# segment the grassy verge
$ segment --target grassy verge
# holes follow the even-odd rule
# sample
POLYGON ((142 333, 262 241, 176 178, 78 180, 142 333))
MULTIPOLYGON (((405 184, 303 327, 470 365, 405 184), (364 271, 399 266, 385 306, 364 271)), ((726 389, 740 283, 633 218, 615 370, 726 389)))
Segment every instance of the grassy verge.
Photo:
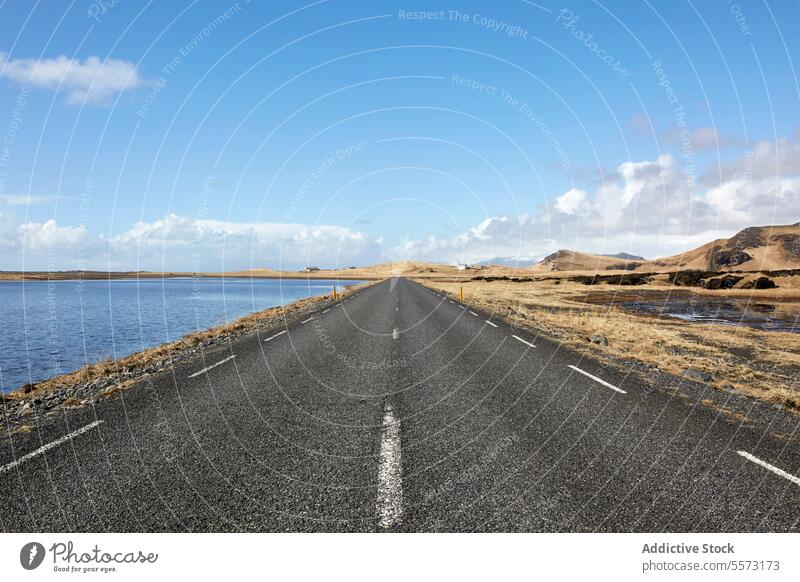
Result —
POLYGON ((764 331, 753 328, 694 323, 632 314, 617 308, 583 303, 581 299, 586 293, 586 286, 568 282, 537 282, 527 283, 418 280, 421 284, 446 292, 457 299, 463 287, 464 301, 488 312, 498 314, 514 325, 542 332, 570 348, 596 356, 635 360, 677 376, 683 375, 687 369, 707 373, 710 377, 707 383, 718 389, 737 393, 779 405, 795 413, 800 413, 800 336, 791 333, 764 331), (593 335, 599 343, 589 341, 593 335))

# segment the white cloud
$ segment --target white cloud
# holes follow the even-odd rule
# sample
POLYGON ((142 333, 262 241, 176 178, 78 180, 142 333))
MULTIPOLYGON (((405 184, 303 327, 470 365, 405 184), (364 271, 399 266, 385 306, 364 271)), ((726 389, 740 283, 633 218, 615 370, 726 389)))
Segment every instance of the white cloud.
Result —
POLYGON ((773 224, 794 223, 800 220, 800 180, 789 178, 778 180, 768 178, 752 181, 744 179, 733 179, 709 190, 704 197, 712 215, 716 217, 720 224, 733 226, 746 224, 755 226, 773 224))
POLYGON ((697 221, 706 222, 707 206, 694 193, 690 183, 670 155, 666 154, 653 161, 626 162, 619 165, 613 179, 601 183, 592 195, 585 191, 573 189, 556 198, 552 205, 542 207, 537 215, 538 226, 547 233, 550 239, 574 241, 577 236, 598 237, 634 233, 687 234, 698 226, 697 221))
POLYGON ((542 257, 562 247, 598 253, 628 252, 649 257, 669 255, 736 232, 743 227, 800 221, 800 145, 785 141, 775 144, 759 143, 748 163, 733 162, 730 178, 707 189, 687 179, 681 163, 668 154, 653 160, 630 161, 619 165, 612 177, 592 189, 570 189, 539 207, 535 213, 516 216, 492 216, 454 236, 431 236, 406 241, 386 251, 383 238, 373 238, 358 230, 338 226, 271 223, 238 223, 169 215, 155 221, 137 223, 124 232, 105 237, 89 237, 84 228, 59 225, 54 220, 15 226, 9 215, 0 212, 0 248, 4 251, 2 269, 20 268, 24 252, 26 269, 41 269, 55 261, 58 269, 83 268, 200 270, 225 270, 267 266, 293 269, 309 263, 324 266, 367 264, 389 259, 414 259, 449 262, 476 262, 495 257, 542 257), (767 169, 777 162, 783 170, 779 178, 767 169))
POLYGON ((735 179, 743 179, 755 181, 770 178, 774 181, 783 179, 790 176, 800 176, 800 142, 796 142, 785 139, 781 139, 776 142, 760 141, 756 143, 752 149, 734 161, 710 168, 702 180, 704 184, 712 186, 722 185, 727 181, 735 179))
POLYGON ((450 238, 433 237, 409 241, 391 251, 394 257, 432 260, 477 262, 494 257, 542 257, 560 248, 601 253, 629 252, 650 257, 664 256, 692 248, 716 238, 730 235, 747 226, 793 223, 800 219, 800 177, 791 177, 787 174, 800 175, 800 146, 785 141, 774 144, 761 143, 755 150, 746 176, 737 170, 734 177, 706 191, 691 182, 670 154, 655 159, 620 164, 613 180, 600 184, 593 193, 577 189, 568 190, 530 216, 488 218, 476 227, 450 238), (786 172, 786 176, 778 180, 766 170, 777 161, 786 172))
POLYGON ((67 249, 75 249, 84 241, 86 233, 84 227, 59 227, 53 218, 43 223, 26 223, 19 226, 17 230, 18 234, 18 240, 21 246, 34 253, 56 249, 61 252, 67 249))
POLYGON ((239 223, 196 219, 173 214, 151 222, 139 222, 126 231, 110 237, 89 237, 83 227, 60 226, 52 219, 44 223, 29 222, 15 227, 0 220, 0 245, 15 252, 6 255, 16 257, 16 263, 0 265, 0 269, 11 270, 22 268, 33 270, 52 268, 62 270, 78 268, 101 269, 207 270, 216 271, 263 267, 267 266, 294 269, 310 263, 322 266, 345 266, 377 262, 383 254, 380 243, 361 232, 338 226, 267 223, 239 223))
POLYGON ((556 210, 564 214, 570 214, 577 215, 585 210, 588 196, 585 191, 573 188, 556 198, 554 205, 556 210))
POLYGON ((62 90, 66 92, 66 101, 72 104, 81 103, 85 101, 97 103, 106 101, 111 97, 121 92, 138 88, 146 84, 146 80, 140 76, 134 63, 116 59, 102 59, 96 56, 91 56, 83 60, 62 56, 46 59, 11 59, 4 53, 0 53, 0 76, 24 86, 29 85, 50 90, 62 90))
POLYGON ((472 263, 494 257, 523 256, 536 256, 545 254, 554 242, 547 239, 546 229, 535 219, 526 214, 516 218, 505 216, 487 218, 478 225, 456 236, 447 238, 431 236, 420 240, 410 240, 390 250, 390 258, 394 260, 415 259, 447 263, 464 262, 472 263))

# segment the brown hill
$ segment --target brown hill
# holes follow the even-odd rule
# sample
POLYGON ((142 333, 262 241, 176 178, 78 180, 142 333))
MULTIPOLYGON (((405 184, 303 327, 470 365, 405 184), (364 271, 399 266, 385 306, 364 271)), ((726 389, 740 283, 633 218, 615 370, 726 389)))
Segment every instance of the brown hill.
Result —
POLYGON ((622 260, 617 257, 584 253, 562 249, 546 257, 530 269, 535 272, 568 271, 590 271, 621 270, 633 270, 643 262, 622 260))
POLYGON ((800 223, 792 225, 749 227, 726 239, 717 239, 697 248, 677 255, 651 260, 624 260, 614 257, 567 250, 560 250, 546 257, 529 269, 534 272, 575 271, 590 272, 609 271, 668 272, 683 270, 722 271, 758 271, 792 269, 800 269, 800 223))
POLYGON ((751 271, 793 269, 800 268, 800 223, 794 225, 747 227, 729 239, 717 239, 691 251, 645 263, 637 270, 664 270, 668 271, 692 269, 711 271, 751 271))

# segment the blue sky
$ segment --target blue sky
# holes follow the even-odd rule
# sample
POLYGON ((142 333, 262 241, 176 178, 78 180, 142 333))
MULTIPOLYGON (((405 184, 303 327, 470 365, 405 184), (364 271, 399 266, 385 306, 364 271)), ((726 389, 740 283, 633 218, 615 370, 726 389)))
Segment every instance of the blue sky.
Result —
POLYGON ((794 27, 800 8, 792 3, 679 2, 383 2, 155 3, 93 1, 0 4, 0 269, 225 269, 360 264, 389 260, 476 261, 508 256, 536 259, 561 247, 598 252, 626 251, 651 257, 675 253, 746 226, 800 221, 799 87, 794 66, 800 59, 794 27))

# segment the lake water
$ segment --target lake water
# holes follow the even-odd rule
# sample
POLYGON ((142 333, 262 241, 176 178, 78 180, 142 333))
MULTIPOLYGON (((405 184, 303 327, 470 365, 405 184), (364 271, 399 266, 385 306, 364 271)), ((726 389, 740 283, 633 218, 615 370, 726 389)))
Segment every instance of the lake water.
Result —
POLYGON ((7 391, 108 358, 119 358, 141 350, 178 339, 188 333, 209 328, 256 311, 331 292, 335 283, 339 289, 361 281, 244 279, 187 278, 89 281, 51 281, 0 282, 0 327, 0 391, 7 391))
POLYGON ((769 331, 800 332, 800 302, 795 300, 785 301, 778 301, 755 297, 702 295, 670 290, 672 291, 622 291, 613 293, 590 292, 583 298, 585 302, 619 307, 638 314, 679 319, 689 322, 747 326, 769 331))

